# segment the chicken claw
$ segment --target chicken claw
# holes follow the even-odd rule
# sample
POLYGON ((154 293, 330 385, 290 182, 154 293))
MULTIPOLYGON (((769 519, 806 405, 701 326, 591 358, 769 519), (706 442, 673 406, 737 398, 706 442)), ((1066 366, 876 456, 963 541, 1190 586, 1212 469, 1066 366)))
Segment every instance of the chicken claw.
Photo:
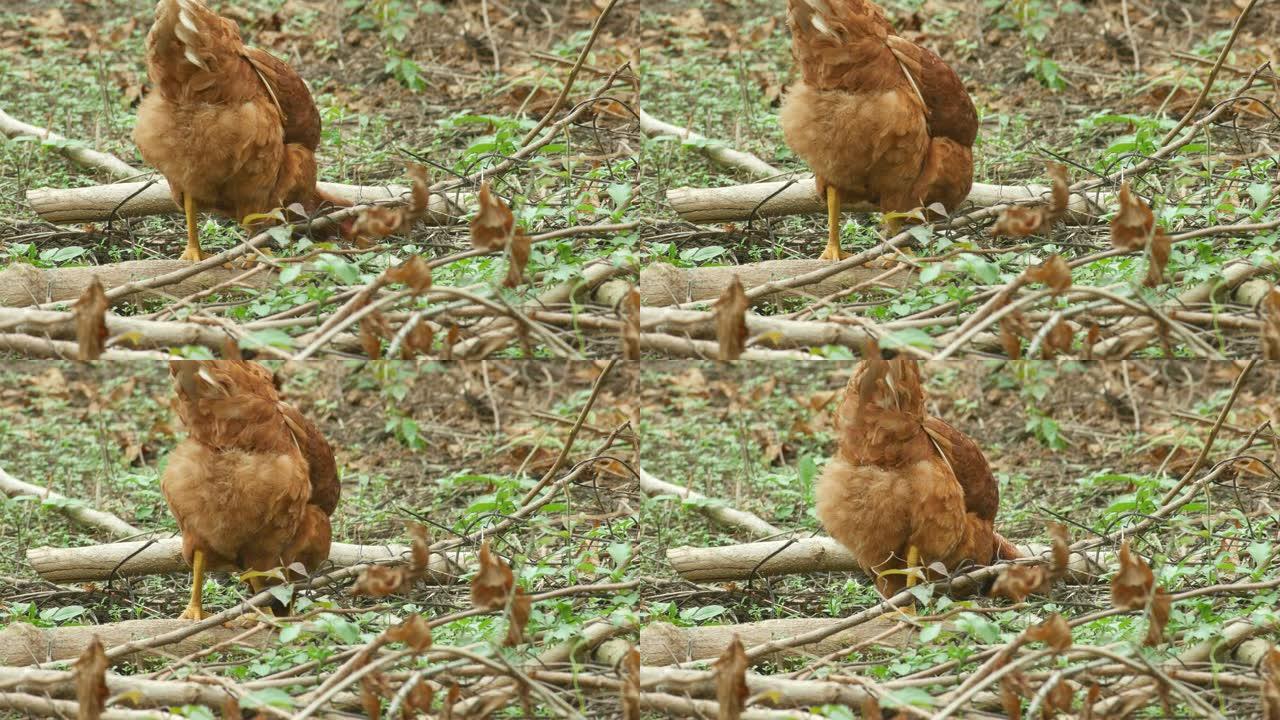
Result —
POLYGON ((181 260, 195 262, 199 262, 209 257, 197 246, 188 245, 179 258, 181 260))
POLYGON ((204 612, 202 608, 198 606, 189 605, 179 617, 178 619, 200 621, 208 617, 208 614, 204 612))

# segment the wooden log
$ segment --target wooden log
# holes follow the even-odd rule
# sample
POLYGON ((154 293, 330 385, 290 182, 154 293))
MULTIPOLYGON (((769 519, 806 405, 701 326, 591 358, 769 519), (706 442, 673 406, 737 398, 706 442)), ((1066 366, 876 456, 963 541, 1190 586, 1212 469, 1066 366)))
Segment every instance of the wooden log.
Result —
MULTIPOLYGON (((715 301, 736 275, 746 291, 773 281, 787 279, 829 266, 829 261, 819 260, 795 259, 766 261, 755 263, 717 267, 678 268, 667 263, 655 262, 646 267, 640 274, 641 303, 645 307, 664 307, 688 302, 715 301)), ((882 268, 855 267, 812 285, 805 286, 802 291, 782 291, 776 296, 824 297, 850 288, 872 282, 887 271, 882 268)), ((906 270, 874 283, 870 288, 886 288, 900 290, 916 282, 916 273, 906 270)))
MULTIPOLYGON (((164 349, 185 346, 202 346, 219 352, 235 336, 217 327, 186 322, 149 321, 107 313, 104 317, 110 344, 133 348, 164 349)), ((76 340, 76 322, 74 313, 0 307, 0 331, 11 331, 66 340, 76 340)))
POLYGON ((693 501, 697 509, 711 519, 725 526, 745 531, 759 537, 777 537, 787 534, 783 530, 774 526, 753 513, 719 504, 702 504, 698 502, 707 500, 707 496, 686 487, 666 482, 640 468, 639 475, 639 486, 641 491, 651 497, 662 495, 674 495, 686 501, 693 501))
MULTIPOLYGON (((34 571, 47 581, 61 583, 73 583, 105 580, 113 576, 126 577, 183 572, 188 570, 181 553, 182 543, 180 536, 160 540, 103 544, 71 548, 39 547, 28 549, 27 560, 34 571)), ((332 543, 329 559, 336 567, 348 567, 367 562, 407 557, 409 547, 398 545, 358 545, 343 543, 332 543)), ((457 563, 441 555, 433 553, 427 579, 437 584, 448 584, 456 581, 460 571, 457 563)))
MULTIPOLYGON (((743 221, 756 217, 775 217, 826 213, 825 203, 817 194, 813 178, 791 181, 768 182, 717 188, 703 188, 683 187, 667 191, 667 199, 672 208, 683 220, 694 223, 710 223, 743 221)), ((1049 198, 1050 188, 1038 185, 1006 186, 975 183, 966 201, 980 208, 1022 201, 1036 201, 1049 198)), ((1071 197, 1068 218, 1083 224, 1096 215, 1096 205, 1083 195, 1076 194, 1071 197)), ((845 203, 842 210, 853 212, 877 212, 879 207, 866 203, 845 203)))
POLYGON ((113 155, 94 150, 47 129, 25 123, 0 110, 0 133, 10 137, 26 136, 39 138, 73 161, 83 166, 98 169, 118 179, 136 177, 143 173, 113 155))
POLYGON ((33 496, 46 501, 55 501, 53 506, 76 523, 104 531, 117 538, 138 537, 147 533, 114 515, 84 505, 67 502, 67 497, 54 491, 19 480, 0 468, 0 491, 11 497, 24 496, 33 496))
MULTIPOLYGON (((107 291, 132 282, 145 280, 189 267, 191 263, 182 259, 130 261, 99 266, 40 269, 20 262, 0 271, 0 307, 25 307, 50 302, 75 301, 96 276, 107 291)), ((167 296, 182 297, 223 284, 244 273, 244 269, 228 269, 219 266, 163 288, 167 296)), ((275 282, 275 275, 269 271, 253 275, 237 286, 261 291, 275 282)))
MULTIPOLYGON (((130 218, 157 215, 178 215, 181 211, 172 198, 167 182, 159 179, 148 187, 146 182, 122 183, 76 188, 38 188, 27 191, 28 205, 44 220, 55 223, 99 222, 117 217, 130 218)), ((411 189, 400 185, 378 186, 359 186, 321 182, 317 186, 325 192, 347 202, 358 204, 406 197, 411 189)), ((432 193, 428 212, 419 222, 442 226, 456 223, 463 214, 444 195, 432 193)))
POLYGON ((757 177, 773 177, 784 175, 783 171, 770 165, 754 155, 733 149, 688 129, 670 124, 657 119, 640 109, 640 131, 649 136, 668 136, 675 137, 695 147, 713 161, 723 166, 742 170, 757 177))
MULTIPOLYGON (((667 559, 672 568, 684 579, 700 582, 737 581, 760 577, 821 572, 856 572, 860 569, 853 555, 841 544, 828 536, 802 539, 762 542, 714 547, 678 547, 667 550, 667 559)), ((1098 563, 1076 552, 1071 558, 1069 577, 1076 582, 1088 582, 1101 572, 1098 563)), ((1037 545, 1020 545, 1018 549, 1028 556, 1038 556, 1048 552, 1048 548, 1037 545)))
MULTIPOLYGON (((176 619, 151 619, 127 621, 93 626, 71 626, 39 628, 24 622, 14 622, 0 632, 0 666, 21 666, 78 658, 95 635, 108 648, 148 638, 189 626, 192 621, 176 619)), ((183 656, 228 640, 244 633, 244 629, 215 627, 167 646, 166 651, 178 656, 183 656)), ((261 632, 250 637, 245 643, 259 647, 266 647, 274 642, 271 632, 261 632)))
MULTIPOLYGON (((842 346, 860 351, 867 339, 874 337, 867 329, 829 322, 789 320, 750 313, 746 313, 745 320, 748 333, 753 340, 749 349, 774 348, 807 348, 827 346, 842 346)), ((641 307, 641 325, 645 333, 662 333, 699 339, 716 339, 715 312, 641 307)))
MULTIPOLYGON (((787 618, 732 625, 681 627, 662 622, 651 623, 641 630, 639 647, 642 666, 661 666, 719 657, 736 634, 747 648, 775 640, 793 637, 842 622, 840 618, 787 618)), ((815 643, 782 650, 770 657, 806 657, 826 655, 856 644, 869 641, 895 628, 910 629, 888 617, 882 617, 829 636, 815 643)), ((905 647, 910 643, 912 633, 898 631, 878 641, 890 646, 905 647)))
MULTIPOLYGON (((205 683, 178 681, 160 681, 105 672, 105 682, 110 695, 117 696, 127 693, 131 694, 131 705, 143 707, 163 707, 199 704, 219 709, 228 698, 235 697, 223 687, 205 683)), ((76 672, 72 670, 49 670, 37 668, 11 667, 0 666, 0 690, 12 690, 40 695, 48 694, 55 697, 76 699, 76 672)))
MULTIPOLYGON (((75 342, 49 339, 18 333, 0 333, 0 350, 16 355, 28 358, 43 358, 61 360, 79 360, 79 345, 75 342)), ((99 356, 99 360, 139 361, 162 360, 169 358, 166 353, 151 351, 137 351, 108 348, 99 356)))
MULTIPOLYGON (((19 713, 18 717, 47 717, 62 720, 73 717, 89 717, 82 714, 80 706, 76 701, 54 699, 25 693, 11 692, 0 692, 0 710, 11 710, 19 713)), ((107 708, 92 716, 98 720, 182 720, 187 716, 158 710, 140 710, 112 708, 107 708)))

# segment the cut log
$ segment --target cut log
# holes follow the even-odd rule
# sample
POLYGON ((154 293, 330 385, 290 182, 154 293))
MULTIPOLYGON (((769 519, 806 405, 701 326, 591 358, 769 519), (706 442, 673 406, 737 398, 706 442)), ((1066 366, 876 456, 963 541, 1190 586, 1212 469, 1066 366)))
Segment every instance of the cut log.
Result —
POLYGON ((144 172, 133 167, 113 155, 94 150, 47 129, 22 122, 0 110, 0 133, 8 137, 38 137, 49 146, 80 165, 100 170, 118 179, 137 177, 144 172))
MULTIPOLYGON (((789 618, 730 625, 694 627, 678 627, 664 622, 655 622, 643 628, 640 634, 641 665, 660 666, 719 657, 736 634, 747 648, 775 640, 793 637, 841 622, 840 618, 789 618)), ((873 639, 895 628, 910 629, 886 616, 834 634, 816 643, 782 650, 773 657, 821 656, 873 639)), ((904 648, 912 638, 909 632, 896 632, 875 642, 904 648)))
POLYGON ((67 497, 54 491, 19 480, 0 468, 0 491, 11 497, 30 495, 46 501, 53 501, 54 507, 77 523, 102 530, 118 538, 145 536, 145 531, 131 525, 115 515, 76 503, 67 502, 67 497))
MULTIPOLYGON (((797 259, 766 261, 741 265, 716 267, 680 268, 666 263, 656 262, 645 268, 640 275, 641 302, 644 307, 661 307, 699 301, 715 301, 736 275, 746 290, 774 281, 787 279, 829 266, 830 261, 797 259)), ((823 297, 857 286, 874 282, 870 287, 900 290, 916 282, 915 272, 905 270, 879 281, 874 279, 887 272, 883 269, 856 267, 804 288, 803 292, 793 291, 781 291, 777 296, 823 297)))
MULTIPOLYGON (((180 537, 159 540, 116 543, 69 548, 43 547, 32 548, 27 551, 27 561, 41 578, 51 582, 70 583, 108 580, 111 576, 125 577, 183 572, 188 570, 181 553, 182 542, 180 537)), ((411 549, 398 545, 362 545, 332 543, 329 559, 336 567, 347 567, 373 561, 406 557, 411 549)), ((455 582, 460 572, 458 564, 441 555, 433 553, 427 579, 437 584, 447 584, 455 582)))
POLYGON ((774 167, 752 154, 733 149, 693 131, 658 120, 641 109, 639 113, 640 127, 641 132, 652 137, 665 136, 675 137, 696 148, 713 161, 723 166, 742 170, 757 177, 774 177, 783 175, 784 171, 774 167))
POLYGON ((639 473, 639 485, 642 492, 651 497, 662 495, 674 495, 686 501, 692 501, 697 509, 711 519, 725 526, 745 531, 758 537, 776 537, 788 534, 783 530, 776 527, 754 514, 718 503, 706 503, 707 496, 686 487, 666 482, 641 469, 639 473))
MULTIPOLYGON (((70 626, 47 628, 38 628, 27 623, 15 622, 0 632, 0 666, 20 666, 78 658, 96 635, 107 648, 153 637, 191 625, 191 620, 169 619, 127 621, 94 626, 70 626)), ((214 627, 167 646, 166 651, 178 656, 183 656, 228 640, 246 632, 243 628, 214 627)), ((246 643, 263 648, 275 642, 271 633, 263 632, 250 636, 246 643)))
MULTIPOLYGON (((826 213, 825 202, 817 195, 816 186, 812 177, 793 181, 768 182, 717 188, 703 188, 683 187, 667 191, 667 199, 672 208, 683 220, 694 223, 708 223, 745 221, 755 217, 762 218, 826 213)), ((1051 189, 1040 185, 1006 186, 975 183, 966 202, 979 207, 989 207, 1007 203, 1046 200, 1051 189)), ((1097 216, 1096 205, 1083 195, 1076 194, 1071 197, 1068 218, 1082 224, 1097 216)), ((877 212, 879 207, 866 203, 845 203, 843 210, 853 212, 877 212)))
MULTIPOLYGON (((122 183, 76 188, 38 188, 27 191, 27 200, 33 211, 46 221, 56 223, 99 222, 117 217, 128 218, 167 214, 178 215, 181 211, 172 198, 167 182, 160 178, 148 187, 146 182, 122 183)), ((318 188, 339 199, 356 204, 406 197, 411 189, 403 186, 359 186, 320 182, 318 188)), ((442 195, 434 193, 430 197, 429 211, 419 222, 442 226, 458 222, 462 214, 455 205, 442 195)))
MULTIPOLYGON (((815 537, 804 539, 762 542, 714 547, 678 547, 667 550, 667 561, 683 579, 700 582, 738 581, 758 577, 821 572, 856 572, 860 569, 853 555, 841 544, 829 537, 815 537)), ((1075 582, 1088 582, 1101 572, 1098 563, 1076 552, 1071 558, 1068 576, 1075 582)), ((1019 545, 1019 550, 1028 556, 1036 556, 1049 552, 1047 547, 1036 545, 1019 545)))
MULTIPOLYGON (((236 337, 219 328, 187 322, 167 322, 143 320, 107 313, 104 317, 110 345, 131 348, 164 349, 185 346, 202 346, 218 352, 236 337), (119 340, 126 335, 128 340, 119 340)), ((0 307, 0 331, 10 331, 65 340, 75 340, 77 331, 75 313, 0 307)))
MULTIPOLYGON (((106 290, 133 282, 145 280, 189 267, 191 263, 186 260, 157 260, 131 261, 98 266, 41 269, 25 264, 14 264, 0 272, 0 307, 25 307, 50 302, 75 301, 96 276, 106 290)), ((163 288, 167 296, 182 297, 223 284, 244 273, 244 269, 229 269, 218 267, 163 288)), ((274 273, 256 273, 238 286, 259 290, 265 289, 275 282, 274 273)))
MULTIPOLYGON (((867 340, 876 337, 866 329, 831 322, 799 321, 747 313, 744 320, 752 342, 749 349, 774 348, 807 348, 827 346, 842 346, 860 351, 867 340)), ((666 333, 675 336, 686 336, 696 339, 712 340, 716 338, 716 317, 715 312, 641 307, 641 326, 646 334, 666 333)))

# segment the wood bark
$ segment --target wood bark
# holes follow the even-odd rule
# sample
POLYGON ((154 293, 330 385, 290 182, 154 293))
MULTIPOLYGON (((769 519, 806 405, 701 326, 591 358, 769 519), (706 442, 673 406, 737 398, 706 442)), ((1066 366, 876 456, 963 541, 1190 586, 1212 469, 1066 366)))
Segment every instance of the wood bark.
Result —
MULTIPOLYGON (((828 627, 843 620, 836 618, 787 618, 731 625, 680 627, 662 622, 651 623, 641 630, 640 639, 641 664, 647 666, 662 666, 719 657, 736 634, 746 648, 828 627)), ((904 631, 910 628, 888 617, 882 617, 829 636, 815 643, 785 649, 770 657, 809 657, 826 655, 875 638, 896 627, 904 629, 875 642, 904 648, 911 640, 912 634, 904 631)))
MULTIPOLYGON (((96 636, 108 648, 144 639, 189 626, 192 621, 176 619, 144 619, 98 625, 39 628, 24 622, 14 622, 0 632, 0 666, 22 666, 61 660, 74 660, 80 656, 90 641, 96 636)), ((214 627, 188 638, 167 646, 165 650, 176 656, 184 656, 228 640, 244 633, 244 628, 214 627)), ((251 645, 265 647, 275 643, 270 632, 252 635, 246 642, 251 645)))
MULTIPOLYGON (((818 196, 813 178, 806 178, 792 181, 767 182, 717 188, 701 188, 685 187, 668 190, 667 199, 671 207, 683 220, 693 223, 712 223, 745 221, 750 219, 826 213, 825 201, 818 196)), ((1048 200, 1050 188, 1038 185, 1006 186, 975 183, 967 201, 978 207, 988 207, 1014 202, 1048 200)), ((1082 224, 1097 214, 1093 209, 1098 206, 1083 195, 1072 194, 1067 218, 1082 224)), ((878 206, 860 202, 843 204, 843 210, 849 212, 879 212, 878 206)))
MULTIPOLYGON (((221 351, 227 343, 243 333, 239 332, 233 335, 218 327, 185 322, 149 321, 107 313, 104 317, 110 344, 115 345, 121 336, 128 336, 120 345, 133 348, 164 349, 190 345, 204 346, 215 351, 221 351)), ((0 308, 0 330, 16 332, 65 340, 76 340, 76 321, 74 313, 28 309, 0 308)))
MULTIPOLYGON (((193 682, 175 681, 159 681, 107 672, 104 679, 110 695, 117 696, 126 693, 133 694, 132 705, 147 707, 162 707, 198 704, 220 709, 225 700, 234 696, 225 689, 217 685, 193 682)), ((0 690, 12 690, 40 695, 49 694, 55 697, 75 699, 76 695, 76 672, 72 670, 48 670, 36 668, 0 667, 0 690)))
MULTIPOLYGON (((772 281, 788 279, 829 265, 830 261, 795 259, 766 261, 741 265, 714 267, 680 268, 666 263, 656 262, 649 265, 640 274, 641 301, 644 307, 663 307, 697 301, 711 301, 718 299, 736 275, 746 291, 772 281)), ((804 288, 802 292, 796 290, 780 292, 777 296, 823 297, 857 286, 872 282, 876 277, 885 273, 885 269, 856 267, 804 288)), ((900 290, 916 282, 915 272, 904 271, 868 287, 900 290)))
MULTIPOLYGON (((747 313, 745 318, 748 334, 751 339, 750 349, 775 348, 806 348, 833 345, 846 347, 860 351, 866 340, 873 337, 866 329, 829 322, 797 321, 747 313)), ((697 339, 713 340, 716 336, 716 316, 715 312, 641 307, 641 327, 647 333, 659 332, 677 336, 686 336, 697 339)))
MULTIPOLYGON (((716 341, 699 340, 657 332, 658 333, 640 333, 640 344, 642 349, 657 352, 665 356, 712 360, 719 359, 719 347, 716 341)), ((817 358, 805 352, 784 350, 766 350, 748 347, 737 359, 742 360, 776 361, 783 360, 813 360, 817 358)), ((642 308, 642 313, 647 309, 642 308)))
POLYGON ((137 177, 145 172, 129 165, 113 155, 94 150, 77 143, 70 142, 68 138, 47 129, 25 123, 0 110, 0 132, 9 137, 30 136, 46 141, 58 152, 80 165, 100 170, 117 179, 137 177))
MULTIPOLYGON (((56 223, 102 222, 117 217, 124 218, 182 214, 171 195, 167 182, 160 178, 148 187, 146 182, 119 183, 78 188, 38 188, 27 191, 27 201, 33 211, 46 221, 56 223)), ((403 198, 411 191, 405 186, 360 186, 319 182, 318 187, 332 196, 353 204, 359 204, 403 198)), ((432 193, 428 211, 419 222, 442 226, 456 223, 463 214, 444 195, 432 193)))
MULTIPOLYGON (((116 538, 137 537, 148 533, 130 524, 115 515, 86 506, 67 502, 58 502, 53 505, 60 512, 79 524, 103 531, 116 538)), ((43 500, 66 501, 67 497, 54 491, 19 480, 0 468, 0 491, 11 497, 26 495, 37 497, 43 500)))
MULTIPOLYGON (((27 549, 27 562, 41 578, 51 582, 71 583, 107 580, 113 576, 124 577, 184 572, 188 569, 181 555, 181 537, 150 541, 125 542, 69 548, 41 547, 27 549)), ((373 561, 405 557, 409 551, 408 547, 397 545, 358 545, 343 543, 332 543, 329 559, 336 567, 347 567, 373 561)), ((459 571, 458 563, 441 555, 433 553, 427 579, 438 584, 448 584, 456 581, 459 571)))
MULTIPOLYGON (((52 302, 74 301, 79 298, 95 276, 107 291, 129 283, 148 279, 190 267, 191 262, 173 259, 130 261, 98 266, 41 269, 26 264, 16 263, 0 271, 0 307, 24 307, 52 302)), ((183 297, 223 284, 244 273, 245 269, 230 269, 217 267, 165 287, 165 296, 183 297)), ((276 281, 273 272, 256 273, 237 286, 258 290, 265 289, 276 281)))
MULTIPOLYGON (((855 572, 861 570, 852 554, 841 544, 828 536, 801 539, 762 542, 714 547, 678 547, 667 550, 668 563, 685 580, 701 582, 736 581, 757 577, 824 572, 855 572)), ((1088 582, 1100 572, 1098 564, 1077 552, 1071 556, 1069 575, 1075 582, 1088 582)), ((1026 555, 1037 556, 1047 552, 1047 548, 1035 544, 1018 547, 1026 555)))
POLYGON ((639 473, 639 484, 641 491, 650 496, 670 494, 695 503, 694 507, 706 516, 723 525, 745 531, 757 537, 775 537, 787 534, 784 530, 776 527, 754 514, 718 504, 701 504, 697 501, 707 501, 707 496, 685 487, 666 482, 641 469, 639 473))
POLYGON ((723 166, 742 170, 756 177, 764 178, 781 176, 785 172, 770 165, 754 155, 733 149, 686 128, 673 125, 654 118, 642 109, 640 113, 640 131, 649 136, 672 136, 692 145, 711 160, 723 166))

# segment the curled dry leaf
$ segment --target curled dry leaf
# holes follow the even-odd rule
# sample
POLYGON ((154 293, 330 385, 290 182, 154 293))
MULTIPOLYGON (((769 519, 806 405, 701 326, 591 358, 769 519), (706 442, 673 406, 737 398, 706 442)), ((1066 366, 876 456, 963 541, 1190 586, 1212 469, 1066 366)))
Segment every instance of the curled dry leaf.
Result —
POLYGON ((999 325, 1000 329, 1000 342, 1010 360, 1022 359, 1022 339, 1031 335, 1030 328, 1023 314, 1019 311, 1015 311, 1001 318, 999 325))
POLYGON ((431 325, 425 320, 420 320, 409 332, 401 346, 401 359, 407 360, 420 355, 430 355, 434 340, 434 331, 431 325))
MULTIPOLYGON (((623 304, 623 310, 624 320, 621 339, 623 360, 640 360, 641 354, 640 334, 641 296, 637 287, 632 285, 623 304)), ((1278 328, 1277 343, 1280 343, 1280 328, 1278 328)), ((1276 321, 1280 324, 1280 318, 1276 321)))
POLYGON ((1002 211, 991 231, 992 235, 996 237, 1022 238, 1035 234, 1047 223, 1046 211, 1045 207, 1035 206, 1031 207, 1014 205, 1009 207, 1002 211))
POLYGON ((480 207, 479 211, 470 224, 470 232, 473 246, 478 250, 490 252, 504 249, 512 239, 515 219, 513 214, 504 202, 490 191, 489 185, 486 181, 481 187, 478 198, 480 207))
POLYGON ((1060 217, 1065 214, 1069 207, 1070 195, 1069 182, 1067 168, 1064 164, 1051 162, 1046 164, 1046 171, 1052 182, 1052 186, 1050 210, 1055 218, 1060 217))
POLYGON ((1161 587, 1156 589, 1151 601, 1151 606, 1147 632, 1143 644, 1150 646, 1160 645, 1164 639, 1164 632, 1171 611, 1172 597, 1161 587))
POLYGON ((726 650, 714 663, 716 682, 716 695, 719 708, 718 720, 738 720, 741 716, 748 694, 748 689, 745 676, 748 663, 744 648, 739 637, 735 634, 732 641, 726 650))
POLYGON ((1264 720, 1280 720, 1280 649, 1272 645, 1263 661, 1261 671, 1263 683, 1261 689, 1263 716, 1264 720))
POLYGON ((1048 525, 1048 533, 1052 541, 1051 550, 1051 556, 1050 575, 1053 580, 1059 580, 1066 576, 1070 562, 1069 537, 1067 528, 1063 523, 1051 522, 1048 525))
POLYGON ((1050 586, 1049 574, 1045 567, 1040 565, 1013 565, 1001 572, 992 587, 990 593, 991 597, 1003 597, 1015 603, 1020 603, 1030 595, 1046 591, 1050 586))
POLYGON ((863 720, 883 720, 883 715, 878 700, 874 697, 868 694, 862 703, 861 707, 863 720))
POLYGON ((1130 610, 1140 610, 1145 608, 1149 602, 1154 583, 1153 572, 1144 560, 1130 551, 1129 541, 1126 539, 1122 544, 1119 554, 1120 569, 1113 580, 1111 586, 1112 601, 1115 608, 1130 610))
POLYGON ((432 646, 432 634, 430 626, 426 619, 419 614, 415 614, 386 631, 386 639, 393 642, 402 642, 416 652, 420 653, 432 646))
POLYGON ((1261 304, 1261 312, 1263 320, 1261 334, 1262 356, 1264 360, 1280 361, 1280 287, 1275 287, 1268 292, 1261 304))
POLYGON ((531 252, 531 238, 522 231, 517 231, 512 239, 508 248, 508 258, 507 273, 504 283, 504 287, 515 288, 524 282, 524 274, 531 252))
POLYGON ((78 359, 86 361, 98 359, 104 350, 107 334, 105 315, 108 305, 104 290, 98 279, 95 275, 73 307, 78 347, 78 359))
POLYGON ((1070 627, 1066 620, 1058 613, 1054 613, 1048 618, 1040 623, 1029 628, 1024 632, 1027 640, 1043 642, 1059 654, 1069 649, 1072 644, 1072 636, 1070 627))
POLYGON ((233 696, 227 696, 222 705, 221 712, 222 720, 243 720, 238 698, 233 696))
POLYGON ((1060 354, 1065 354, 1071 351, 1074 339, 1074 334, 1070 325, 1065 321, 1058 321, 1050 330, 1041 347, 1041 359, 1050 360, 1060 354))
POLYGON ((1006 715, 1009 720, 1022 720, 1022 697, 1030 694, 1029 684, 1024 673, 1016 670, 1001 678, 1000 684, 1001 688, 1001 703, 1006 715))
POLYGON ((434 696, 434 689, 426 680, 419 680, 409 692, 402 706, 401 716, 402 720, 408 720, 416 715, 426 715, 430 712, 434 696))
POLYGON ((1028 281, 1043 283, 1051 289, 1055 295, 1060 295, 1070 289, 1072 285, 1072 272, 1066 261, 1059 255, 1055 254, 1041 264, 1030 267, 1025 272, 1025 276, 1028 281))
POLYGON ((509 647, 518 645, 524 641, 524 630, 527 625, 531 611, 532 599, 521 589, 516 587, 515 594, 511 601, 510 617, 508 618, 507 633, 504 644, 509 647))
POLYGON ((362 348, 367 356, 375 361, 381 357, 381 340, 392 335, 389 325, 382 313, 376 311, 361 318, 359 325, 360 329, 359 336, 362 348))
POLYGON ((1042 717, 1047 720, 1058 716, 1058 713, 1069 713, 1071 709, 1073 700, 1073 693, 1069 684, 1060 678, 1047 695, 1042 717))
POLYGON ((736 274, 714 305, 716 317, 717 338, 719 347, 719 359, 723 361, 737 360, 744 351, 747 338, 745 315, 749 305, 744 289, 736 274))
POLYGON ((392 694, 390 684, 384 673, 374 672, 361 677, 361 704, 369 720, 381 720, 381 696, 392 694))
POLYGON ((412 181, 410 198, 408 204, 398 207, 374 206, 361 211, 352 224, 350 233, 358 247, 367 247, 386 237, 408 228, 415 221, 425 214, 429 206, 430 193, 427 172, 422 165, 411 163, 406 166, 406 170, 412 181))
POLYGON ((478 559, 480 568, 472 582, 470 590, 473 606, 483 610, 499 610, 505 608, 514 585, 514 574, 504 561, 489 550, 489 544, 487 540, 482 544, 478 559))
POLYGON ((641 660, 638 648, 632 646, 627 653, 623 661, 624 676, 621 691, 621 701, 623 713, 623 720, 641 720, 641 712, 640 699, 641 693, 640 676, 641 660))
POLYGON ((417 254, 402 263, 386 270, 384 274, 386 282, 401 283, 409 287, 415 295, 420 295, 431 288, 432 282, 432 274, 430 266, 417 254))
POLYGON ((1128 251, 1136 251, 1144 249, 1150 241, 1154 227, 1154 216, 1151 210, 1142 199, 1132 193, 1129 184, 1126 182, 1122 184, 1119 196, 1120 210, 1111 223, 1112 244, 1118 249, 1128 251))
POLYGON ((429 568, 429 536, 425 527, 417 523, 408 523, 408 531, 412 538, 410 562, 408 566, 400 566, 372 565, 360 574, 351 591, 354 596, 385 597, 407 588, 415 581, 424 576, 429 568))
POLYGON ((105 673, 108 663, 101 641, 95 635, 75 663, 74 669, 75 677, 78 720, 99 720, 109 694, 105 679, 105 673))
POLYGON ((1144 284, 1148 287, 1156 287, 1164 282, 1165 271, 1171 255, 1171 241, 1168 235, 1161 229, 1157 229, 1148 249, 1148 271, 1144 284))

